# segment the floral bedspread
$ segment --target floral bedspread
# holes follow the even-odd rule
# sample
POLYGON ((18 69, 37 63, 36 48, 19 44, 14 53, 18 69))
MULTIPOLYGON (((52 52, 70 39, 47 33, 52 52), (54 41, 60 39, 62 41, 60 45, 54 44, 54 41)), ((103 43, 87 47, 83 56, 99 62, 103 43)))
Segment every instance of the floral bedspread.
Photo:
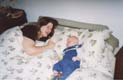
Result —
MULTIPOLYGON (((52 76, 52 69, 53 65, 57 59, 56 55, 59 55, 64 48, 65 44, 65 40, 71 33, 74 34, 78 35, 79 39, 84 38, 86 39, 84 40, 80 40, 85 42, 82 48, 79 48, 82 50, 78 50, 79 55, 81 59, 81 68, 74 71, 66 80, 113 80, 113 78, 115 59, 112 50, 112 49, 113 48, 103 41, 110 36, 109 35, 107 36, 104 35, 107 34, 107 32, 89 32, 86 30, 74 30, 68 29, 61 31, 62 30, 57 30, 55 35, 58 41, 54 50, 48 50, 42 54, 38 56, 30 56, 28 55, 23 51, 22 44, 21 44, 23 39, 22 34, 19 27, 14 27, 16 28, 12 28, 6 31, 4 34, 0 35, 0 80, 51 80, 52 76), (60 35, 62 36, 57 36, 60 35)), ((37 46, 42 44, 39 43, 37 46)))
POLYGON ((40 55, 35 57, 31 56, 29 56, 24 52, 21 44, 23 39, 22 36, 22 34, 19 28, 20 27, 16 27, 13 29, 11 29, 7 31, 2 35, 0 37, 0 80, 50 80, 52 75, 52 66, 54 62, 55 57, 54 54, 56 54, 52 51, 54 50, 49 50, 42 54, 46 54, 44 55, 40 55))
POLYGON ((104 73, 94 69, 90 68, 81 68, 76 70, 65 80, 113 80, 113 78, 111 76, 107 75, 104 73))
POLYGON ((72 73, 66 80, 113 80, 114 73, 115 59, 113 50, 112 46, 107 43, 106 41, 110 36, 110 34, 112 34, 110 30, 96 31, 90 31, 87 29, 78 29, 65 27, 60 30, 61 29, 56 29, 55 34, 53 37, 53 39, 57 41, 55 49, 57 53, 62 53, 62 51, 64 48, 66 43, 65 42, 67 38, 68 37, 72 35, 73 36, 77 36, 79 39, 79 43, 82 44, 82 47, 77 50, 78 52, 78 57, 79 57, 81 61, 80 62, 80 69, 77 70, 72 73))

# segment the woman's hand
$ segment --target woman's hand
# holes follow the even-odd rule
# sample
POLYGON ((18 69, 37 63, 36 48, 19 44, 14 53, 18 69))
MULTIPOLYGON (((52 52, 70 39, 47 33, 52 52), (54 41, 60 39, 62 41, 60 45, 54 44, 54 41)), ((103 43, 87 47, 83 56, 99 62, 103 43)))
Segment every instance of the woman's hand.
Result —
POLYGON ((29 38, 25 37, 23 39, 23 48, 26 53, 31 56, 35 56, 44 52, 48 49, 50 49, 54 48, 55 44, 52 40, 48 40, 48 43, 46 45, 40 46, 34 46, 36 45, 34 41, 29 38))
POLYGON ((51 49, 55 47, 55 43, 50 39, 49 38, 47 45, 48 48, 51 49))

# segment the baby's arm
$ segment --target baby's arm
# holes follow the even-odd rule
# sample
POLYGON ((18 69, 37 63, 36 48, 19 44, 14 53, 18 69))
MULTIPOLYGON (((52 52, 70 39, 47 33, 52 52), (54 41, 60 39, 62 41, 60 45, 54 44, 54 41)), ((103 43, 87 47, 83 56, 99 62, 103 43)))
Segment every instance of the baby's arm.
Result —
POLYGON ((80 61, 80 58, 77 56, 75 56, 71 59, 75 62, 76 61, 80 61))

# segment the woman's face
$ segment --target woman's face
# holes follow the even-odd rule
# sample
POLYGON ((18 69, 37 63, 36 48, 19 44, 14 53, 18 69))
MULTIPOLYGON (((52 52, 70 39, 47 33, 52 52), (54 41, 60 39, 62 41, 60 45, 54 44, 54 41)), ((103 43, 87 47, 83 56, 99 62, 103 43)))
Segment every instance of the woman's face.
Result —
POLYGON ((51 33, 53 26, 54 25, 50 22, 46 25, 42 26, 40 30, 41 30, 41 37, 46 37, 51 33))

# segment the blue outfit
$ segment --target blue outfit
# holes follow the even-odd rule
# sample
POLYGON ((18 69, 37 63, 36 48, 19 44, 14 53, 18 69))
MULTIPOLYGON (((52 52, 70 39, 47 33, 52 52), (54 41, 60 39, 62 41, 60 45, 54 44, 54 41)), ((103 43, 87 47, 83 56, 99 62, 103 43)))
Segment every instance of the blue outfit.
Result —
MULTIPOLYGON (((76 46, 72 46, 64 49, 63 53, 64 51, 64 54, 63 59, 54 65, 53 70, 60 72, 62 72, 62 74, 61 79, 58 79, 60 80, 64 80, 76 69, 80 67, 80 61, 73 61, 72 58, 76 56, 77 56, 77 52, 76 49, 81 47, 83 45, 74 45, 76 46)), ((58 80, 57 78, 55 76, 54 80, 58 80)))

